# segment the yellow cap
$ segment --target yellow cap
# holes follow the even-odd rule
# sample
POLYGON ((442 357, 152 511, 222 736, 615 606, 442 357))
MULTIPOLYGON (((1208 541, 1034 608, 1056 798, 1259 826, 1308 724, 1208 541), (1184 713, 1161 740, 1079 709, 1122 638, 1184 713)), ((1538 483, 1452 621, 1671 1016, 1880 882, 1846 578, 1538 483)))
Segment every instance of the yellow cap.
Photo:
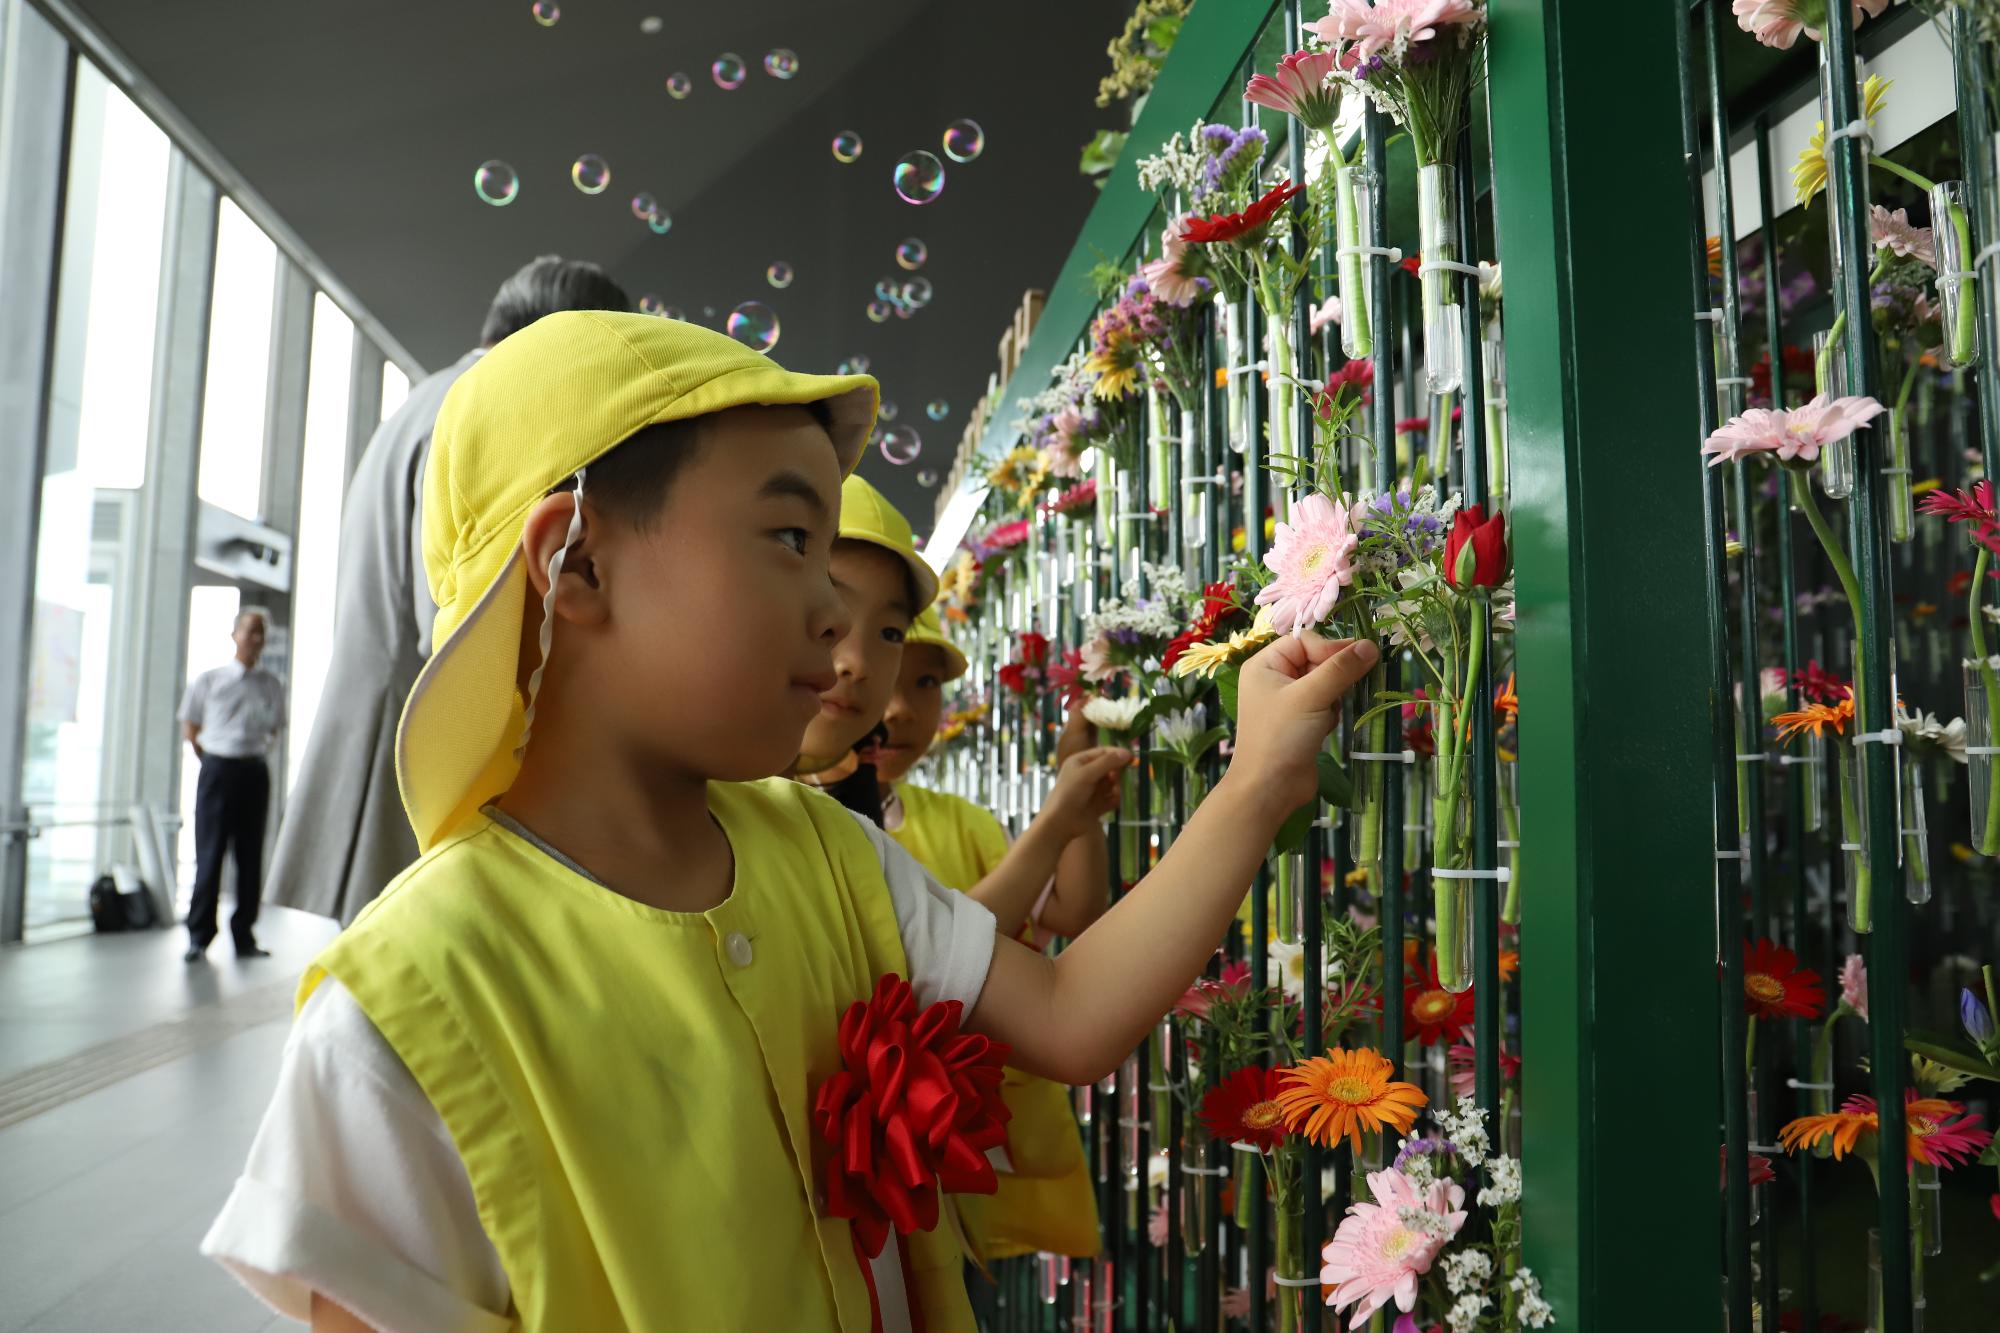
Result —
POLYGON ((849 475, 843 485, 838 535, 841 539, 872 543, 890 551, 903 560, 914 582, 917 606, 926 608, 935 598, 938 586, 938 576, 916 551, 912 528, 906 518, 874 487, 858 475, 849 475))
POLYGON ((925 644, 937 647, 945 654, 948 662, 945 680, 955 680, 967 673, 969 662, 965 655, 944 633, 936 606, 925 608, 919 616, 906 636, 905 645, 925 644))
POLYGON ((571 311, 547 316, 496 345, 454 384, 440 409, 427 462, 421 522, 425 570, 436 606, 432 652, 405 706, 397 736, 397 772, 406 812, 423 851, 512 784, 524 716, 517 681, 527 580, 520 547, 526 516, 551 490, 646 426, 702 417, 736 406, 826 403, 843 476, 857 464, 875 415, 879 391, 872 377, 799 375, 721 334, 688 323, 639 314, 571 311))

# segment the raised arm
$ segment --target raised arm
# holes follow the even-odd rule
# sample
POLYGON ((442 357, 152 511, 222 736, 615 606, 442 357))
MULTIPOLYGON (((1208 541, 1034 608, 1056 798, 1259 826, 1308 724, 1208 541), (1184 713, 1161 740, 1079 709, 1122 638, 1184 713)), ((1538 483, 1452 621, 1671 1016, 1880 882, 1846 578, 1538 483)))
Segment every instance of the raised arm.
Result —
POLYGON ((1092 840, 1102 846, 1099 818, 1118 803, 1118 772, 1132 760, 1129 752, 1116 748, 1088 749, 1067 758, 1043 807, 997 867, 968 892, 994 914, 998 933, 1010 937, 1018 933, 1027 915, 1072 845, 1092 840))
MULTIPOLYGON (((1068 842, 1058 860, 1053 891, 1036 924, 1050 933, 1072 938, 1082 933, 1104 913, 1110 902, 1109 861, 1103 829, 1095 824, 1084 833, 1068 842)), ((1056 750, 1060 763, 1089 746, 1095 731, 1078 706, 1069 712, 1056 750)))
POLYGON ((1316 757, 1332 728, 1336 703, 1373 666, 1380 653, 1370 641, 1328 641, 1310 635, 1281 638, 1244 665, 1239 687, 1240 721, 1232 764, 1154 871, 1054 960, 1002 938, 969 1026, 1013 1046, 1012 1064, 1062 1082, 1080 1085, 1108 1075, 1184 992, 1221 939, 1272 839, 1290 813, 1317 795, 1316 757))

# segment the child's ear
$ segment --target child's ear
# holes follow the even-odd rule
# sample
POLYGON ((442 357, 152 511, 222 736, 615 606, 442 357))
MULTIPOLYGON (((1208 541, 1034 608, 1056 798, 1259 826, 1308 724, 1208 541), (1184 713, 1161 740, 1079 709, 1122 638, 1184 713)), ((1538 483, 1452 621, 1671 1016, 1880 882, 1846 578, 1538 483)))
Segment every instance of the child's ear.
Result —
MULTIPOLYGON (((603 521, 586 503, 583 530, 575 545, 565 549, 557 587, 555 611, 560 618, 576 623, 599 623, 607 611, 596 566, 597 524, 603 521)), ((529 513, 524 528, 522 543, 531 598, 539 606, 548 595, 551 560, 569 539, 576 502, 572 493, 564 492, 545 497, 529 513)))

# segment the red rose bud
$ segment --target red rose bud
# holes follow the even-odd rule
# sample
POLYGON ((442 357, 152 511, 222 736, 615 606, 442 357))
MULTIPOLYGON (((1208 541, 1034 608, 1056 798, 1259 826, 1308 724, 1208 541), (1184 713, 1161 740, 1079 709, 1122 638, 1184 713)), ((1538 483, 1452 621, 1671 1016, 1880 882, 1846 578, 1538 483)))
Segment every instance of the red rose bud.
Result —
POLYGON ((1443 567, 1447 581, 1454 587, 1496 587, 1507 577, 1509 560, 1504 515, 1497 513, 1487 519, 1481 506, 1473 505, 1460 510, 1454 517, 1453 525, 1447 539, 1443 567))

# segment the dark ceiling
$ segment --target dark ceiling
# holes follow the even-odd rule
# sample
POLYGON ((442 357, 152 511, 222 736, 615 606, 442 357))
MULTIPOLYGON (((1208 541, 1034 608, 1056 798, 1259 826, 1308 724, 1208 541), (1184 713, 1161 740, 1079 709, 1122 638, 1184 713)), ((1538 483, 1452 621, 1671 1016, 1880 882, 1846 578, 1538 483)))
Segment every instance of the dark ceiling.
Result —
POLYGON ((774 356, 794 368, 822 371, 862 354, 925 446, 916 464, 896 468, 873 454, 863 467, 927 532, 933 493, 917 487, 919 470, 945 471, 1022 292, 1052 280, 1095 196, 1074 168, 1081 143, 1124 113, 1093 106, 1108 39, 1121 28, 1130 0, 1070 0, 1000 9, 941 0, 786 0, 696 6, 679 0, 560 0, 560 20, 541 27, 526 0, 350 0, 336 4, 80 0, 88 14, 425 367, 444 366, 474 342, 486 303, 502 277, 538 252, 600 261, 636 297, 649 293, 718 328, 740 302, 764 301, 783 325, 774 356), (910 318, 875 324, 864 313, 878 278, 899 275, 894 251, 907 236, 925 241, 934 300, 910 318), (937 153, 948 173, 942 195, 920 208, 899 200, 890 181, 896 159, 915 148, 937 153), (514 166, 519 196, 504 208, 481 203, 472 186, 476 167, 492 158, 514 166), (944 127, 963 116, 983 126, 987 148, 969 165, 943 158, 944 127), (571 185, 569 166, 582 153, 600 154, 611 168, 611 188, 589 197, 571 185), (674 223, 658 236, 630 212, 636 191, 653 193, 674 223), (735 92, 717 87, 710 65, 724 51, 742 56, 748 76, 735 92), (785 82, 763 72, 764 53, 782 47, 798 53, 799 73, 785 82), (849 166, 835 161, 829 143, 843 129, 862 136, 864 154, 849 166), (793 266, 794 283, 774 291, 764 274, 775 260, 793 266), (674 71, 689 75, 693 94, 675 101, 664 86, 674 71), (924 413, 932 399, 950 404, 941 424, 924 413))

